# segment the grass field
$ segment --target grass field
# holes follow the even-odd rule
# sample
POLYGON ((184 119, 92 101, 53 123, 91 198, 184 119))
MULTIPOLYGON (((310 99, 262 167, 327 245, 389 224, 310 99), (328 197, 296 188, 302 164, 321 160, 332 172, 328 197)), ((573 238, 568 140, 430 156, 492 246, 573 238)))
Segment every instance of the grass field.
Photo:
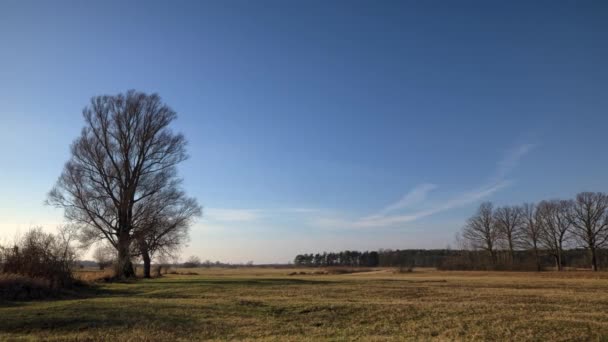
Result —
POLYGON ((445 272, 426 270, 397 274, 388 269, 348 274, 325 275, 299 274, 316 271, 309 269, 284 269, 244 268, 240 269, 196 269, 197 275, 168 275, 159 279, 143 280, 130 284, 119 283, 101 284, 80 298, 12 303, 0 303, 0 340, 22 339, 77 340, 242 340, 393 340, 606 340, 608 336, 608 273, 568 272, 561 274, 555 273, 445 272))

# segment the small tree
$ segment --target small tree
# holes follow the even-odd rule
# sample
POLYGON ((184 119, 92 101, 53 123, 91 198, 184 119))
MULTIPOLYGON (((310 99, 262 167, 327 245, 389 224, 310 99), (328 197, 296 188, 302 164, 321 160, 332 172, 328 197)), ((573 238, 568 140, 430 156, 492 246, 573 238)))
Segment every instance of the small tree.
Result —
POLYGON ((500 236, 494 219, 493 206, 491 202, 483 202, 480 206, 476 214, 469 218, 463 230, 462 237, 470 242, 472 246, 486 251, 490 256, 492 264, 496 265, 496 245, 500 236))
POLYGON ((541 228, 541 233, 540 240, 545 248, 549 251, 554 258, 557 270, 560 271, 563 269, 563 252, 565 245, 568 241, 571 227, 571 211, 573 206, 572 201, 566 200, 553 200, 549 201, 543 201, 538 204, 538 218, 537 223, 539 223, 541 228))
POLYGON ((541 242, 541 238, 542 230, 541 225, 539 222, 538 211, 535 205, 530 203, 525 203, 522 207, 522 216, 523 220, 522 231, 522 244, 529 249, 531 249, 534 255, 536 267, 537 271, 541 271, 540 254, 539 250, 541 242))
POLYGON ((604 245, 608 239, 608 197, 605 193, 597 192, 582 192, 577 195, 572 207, 570 218, 573 227, 572 232, 577 241, 589 251, 591 262, 591 269, 596 272, 599 268, 597 254, 597 249, 604 245))
POLYGON ((111 245, 103 244, 96 248, 93 254, 93 258, 97 263, 100 270, 104 270, 107 267, 111 266, 116 259, 116 251, 111 245))
POLYGON ((504 242, 509 251, 509 263, 512 264, 514 257, 514 251, 519 245, 521 241, 522 229, 522 208, 515 206, 505 206, 496 209, 494 213, 494 220, 500 237, 504 242))
POLYGON ((141 222, 141 227, 137 227, 134 235, 140 255, 144 263, 144 278, 151 278, 151 262, 156 253, 169 258, 175 257, 180 248, 188 239, 189 226, 193 220, 201 215, 201 208, 197 203, 195 199, 186 197, 183 191, 179 190, 176 185, 172 188, 160 193, 156 197, 158 201, 149 200, 150 205, 145 210, 147 214, 143 215, 147 218, 141 222))

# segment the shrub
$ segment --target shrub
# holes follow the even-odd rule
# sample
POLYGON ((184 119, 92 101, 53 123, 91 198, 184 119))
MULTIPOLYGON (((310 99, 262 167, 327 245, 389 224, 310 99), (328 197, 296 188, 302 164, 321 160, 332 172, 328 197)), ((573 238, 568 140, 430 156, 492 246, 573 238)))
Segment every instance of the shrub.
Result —
POLYGON ((162 277, 163 274, 168 274, 171 268, 171 266, 166 264, 160 264, 155 266, 154 266, 152 270, 153 274, 157 277, 162 277))
POLYGON ((50 288, 57 289, 68 287, 72 285, 74 281, 72 273, 72 266, 74 265, 76 256, 67 239, 44 232, 39 228, 34 228, 27 232, 23 238, 16 242, 12 248, 0 248, 0 273, 25 276, 34 279, 47 281, 50 288))
POLYGON ((183 263, 182 267, 187 268, 196 268, 200 266, 201 264, 201 259, 195 256, 190 256, 187 261, 183 263))
POLYGON ((400 265, 402 266, 399 266, 396 272, 397 273, 412 273, 413 271, 413 266, 406 266, 400 265))
POLYGON ((327 274, 334 274, 338 275, 343 274, 347 274, 360 273, 373 271, 372 269, 364 268, 357 268, 337 267, 333 267, 331 268, 327 268, 326 273, 327 274))

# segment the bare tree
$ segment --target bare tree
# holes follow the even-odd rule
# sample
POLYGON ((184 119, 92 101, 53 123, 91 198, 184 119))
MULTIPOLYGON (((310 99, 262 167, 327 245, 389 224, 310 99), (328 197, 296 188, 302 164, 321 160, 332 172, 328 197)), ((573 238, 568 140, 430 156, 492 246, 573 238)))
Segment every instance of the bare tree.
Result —
POLYGON ((513 264, 514 254, 514 250, 521 244, 522 230, 522 208, 515 206, 506 206, 497 208, 494 212, 494 220, 500 237, 504 242, 509 251, 509 263, 513 264))
MULTIPOLYGON (((131 252, 135 229, 144 229, 149 201, 160 193, 175 187, 178 183, 176 165, 187 158, 185 150, 186 142, 184 136, 171 132, 169 125, 176 117, 176 113, 163 103, 158 95, 130 91, 114 96, 100 96, 92 98, 90 105, 83 110, 85 125, 80 135, 71 146, 71 156, 56 184, 49 194, 48 203, 64 209, 66 219, 80 227, 82 239, 91 241, 105 239, 117 250, 117 277, 131 277, 135 275, 131 259, 131 252)), ((160 199, 153 199, 155 204, 160 199)))
POLYGON ((552 200, 548 201, 541 201, 538 206, 538 218, 537 223, 541 225, 542 233, 540 239, 543 245, 553 256, 555 260, 557 270, 561 271, 563 267, 563 254, 564 246, 569 237, 569 232, 571 228, 571 223, 570 219, 572 207, 572 201, 568 200, 552 200))
POLYGON ((106 243, 103 243, 97 247, 93 253, 93 258, 97 263, 100 270, 104 270, 107 267, 112 265, 116 258, 116 249, 106 243))
POLYGON ((533 251, 537 271, 541 271, 540 254, 539 247, 540 249, 541 240, 540 242, 542 231, 541 226, 538 221, 538 211, 536 205, 529 203, 524 203, 521 208, 522 212, 522 242, 525 247, 533 251))
POLYGON ((469 218, 463 230, 462 237, 470 242, 473 247, 487 251, 490 255, 492 264, 496 264, 496 245, 499 237, 499 233, 494 220, 493 206, 491 202, 483 202, 480 206, 476 214, 469 218))
POLYGON ((195 199, 186 197, 184 192, 174 187, 166 192, 159 193, 159 196, 153 196, 159 200, 155 202, 149 200, 150 204, 146 209, 146 220, 141 222, 141 226, 136 228, 135 237, 139 251, 144 263, 144 277, 151 278, 151 261, 155 254, 160 254, 166 257, 175 257, 174 253, 178 252, 180 247, 188 240, 188 231, 192 220, 201 215, 201 208, 197 203, 195 199))
POLYGON ((577 241, 585 247, 590 252, 591 266, 593 271, 598 271, 597 249, 604 245, 608 239, 608 195, 600 192, 582 192, 577 195, 572 208, 570 219, 573 227, 572 232, 577 241))

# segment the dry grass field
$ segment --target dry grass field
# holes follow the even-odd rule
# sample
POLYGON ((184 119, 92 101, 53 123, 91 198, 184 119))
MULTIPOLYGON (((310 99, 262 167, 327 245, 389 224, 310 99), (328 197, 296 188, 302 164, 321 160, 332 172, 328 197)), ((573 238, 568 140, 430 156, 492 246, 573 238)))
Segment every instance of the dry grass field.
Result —
POLYGON ((412 273, 397 274, 391 268, 348 274, 314 274, 314 269, 243 268, 239 269, 193 269, 179 271, 196 272, 200 275, 167 275, 162 278, 128 283, 101 284, 76 298, 41 301, 0 303, 0 340, 98 340, 131 341, 158 340, 270 340, 274 341, 359 340, 369 341, 406 340, 606 340, 608 336, 608 273, 572 272, 557 273, 469 272, 443 272, 431 270, 417 270, 412 273))

